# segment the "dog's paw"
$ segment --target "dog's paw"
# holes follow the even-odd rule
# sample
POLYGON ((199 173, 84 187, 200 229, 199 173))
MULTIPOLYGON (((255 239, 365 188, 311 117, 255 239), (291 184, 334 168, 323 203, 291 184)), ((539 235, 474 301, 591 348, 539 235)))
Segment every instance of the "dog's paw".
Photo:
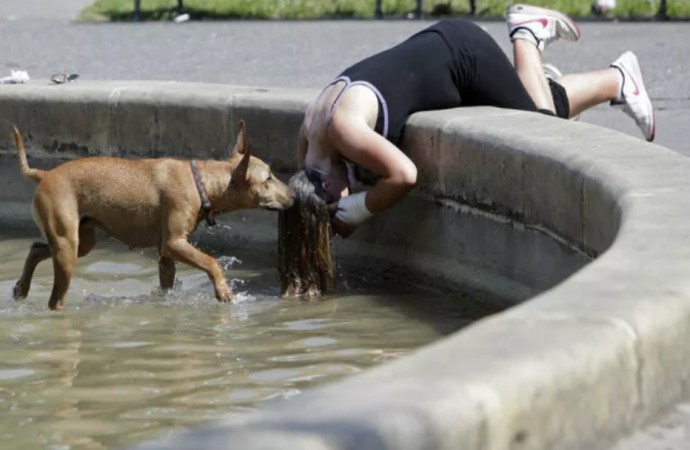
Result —
POLYGON ((219 302, 226 303, 233 302, 235 297, 235 296, 230 289, 226 286, 222 288, 217 290, 216 291, 216 297, 219 302))
POLYGON ((218 297, 218 301, 222 303, 233 303, 235 298, 234 294, 230 293, 218 297))
POLYGON ((12 294, 12 298, 15 300, 21 300, 26 298, 28 294, 28 288, 22 285, 20 281, 18 281, 13 288, 12 294))
POLYGON ((227 283, 222 283, 222 282, 215 286, 216 298, 219 302, 224 303, 228 303, 233 301, 235 297, 227 283))

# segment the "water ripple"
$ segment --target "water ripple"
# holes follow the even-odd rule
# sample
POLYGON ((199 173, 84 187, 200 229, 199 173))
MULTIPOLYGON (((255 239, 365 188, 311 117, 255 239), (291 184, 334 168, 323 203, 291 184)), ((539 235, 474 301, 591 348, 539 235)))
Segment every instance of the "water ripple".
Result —
MULTIPOLYGON (((22 302, 0 301, 0 405, 5 413, 0 419, 0 437, 7 448, 112 448, 159 436, 228 414, 255 410, 263 403, 292 397, 314 386, 359 372, 373 365, 394 359, 441 336, 445 330, 461 328, 469 317, 448 306, 458 302, 428 293, 391 296, 347 293, 321 301, 302 302, 279 299, 274 262, 264 255, 246 254, 221 258, 237 297, 235 304, 218 304, 206 273, 178 264, 178 282, 170 293, 159 292, 156 259, 147 253, 129 252, 114 244, 104 244, 78 263, 64 313, 47 312, 47 300, 52 284, 52 267, 48 264, 39 265, 29 297, 22 302)), ((31 240, 13 238, 0 243, 0 294, 4 297, 13 288, 31 240)), ((380 285, 375 292, 386 292, 380 285)))

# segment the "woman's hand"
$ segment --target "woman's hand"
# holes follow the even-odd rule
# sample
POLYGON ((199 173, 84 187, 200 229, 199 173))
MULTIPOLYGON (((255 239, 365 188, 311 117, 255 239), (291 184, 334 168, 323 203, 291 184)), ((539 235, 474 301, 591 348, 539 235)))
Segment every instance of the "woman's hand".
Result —
POLYGON ((338 202, 327 205, 327 208, 330 214, 331 218, 331 228, 334 234, 338 235, 344 238, 346 238, 352 234, 356 229, 356 225, 352 225, 344 222, 338 219, 335 215, 338 209, 338 202))
POLYGON ((333 218, 331 222, 331 226, 334 233, 335 234, 345 238, 349 237, 356 229, 356 226, 344 223, 336 218, 333 218))

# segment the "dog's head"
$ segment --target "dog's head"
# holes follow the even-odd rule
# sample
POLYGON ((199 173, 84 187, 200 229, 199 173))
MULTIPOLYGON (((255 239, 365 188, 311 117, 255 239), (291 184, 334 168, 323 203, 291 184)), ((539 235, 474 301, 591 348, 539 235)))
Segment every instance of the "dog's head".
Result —
POLYGON ((244 121, 240 120, 238 136, 230 160, 232 169, 231 180, 231 188, 225 194, 232 196, 232 203, 242 208, 258 208, 276 211, 280 211, 292 207, 294 200, 292 190, 274 175, 267 164, 259 158, 251 156, 251 152, 247 143, 244 121))

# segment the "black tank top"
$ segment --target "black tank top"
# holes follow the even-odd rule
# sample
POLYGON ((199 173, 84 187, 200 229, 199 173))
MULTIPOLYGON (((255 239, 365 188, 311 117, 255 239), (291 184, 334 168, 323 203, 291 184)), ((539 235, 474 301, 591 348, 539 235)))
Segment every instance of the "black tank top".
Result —
MULTIPOLYGON (((492 38, 476 24, 463 20, 445 20, 436 23, 417 33, 396 46, 371 56, 346 69, 333 83, 345 79, 347 84, 343 92, 353 84, 363 84, 371 86, 379 100, 379 115, 375 130, 397 146, 403 134, 405 124, 410 115, 416 112, 457 107, 462 105, 463 91, 472 80, 473 74, 472 62, 473 42, 492 38)), ((364 168, 351 165, 356 177, 365 184, 373 184, 377 178, 364 168)), ((334 103, 333 108, 337 103, 341 93, 334 103)))
POLYGON ((462 92, 472 68, 466 67, 472 59, 467 57, 472 53, 471 42, 480 34, 483 39, 488 34, 472 22, 461 20, 447 20, 436 23, 412 36, 396 46, 362 60, 344 71, 340 76, 345 76, 354 81, 366 81, 377 88, 384 100, 387 110, 380 113, 388 115, 388 133, 385 137, 395 144, 399 143, 407 119, 415 112, 450 108, 462 105, 462 92))

